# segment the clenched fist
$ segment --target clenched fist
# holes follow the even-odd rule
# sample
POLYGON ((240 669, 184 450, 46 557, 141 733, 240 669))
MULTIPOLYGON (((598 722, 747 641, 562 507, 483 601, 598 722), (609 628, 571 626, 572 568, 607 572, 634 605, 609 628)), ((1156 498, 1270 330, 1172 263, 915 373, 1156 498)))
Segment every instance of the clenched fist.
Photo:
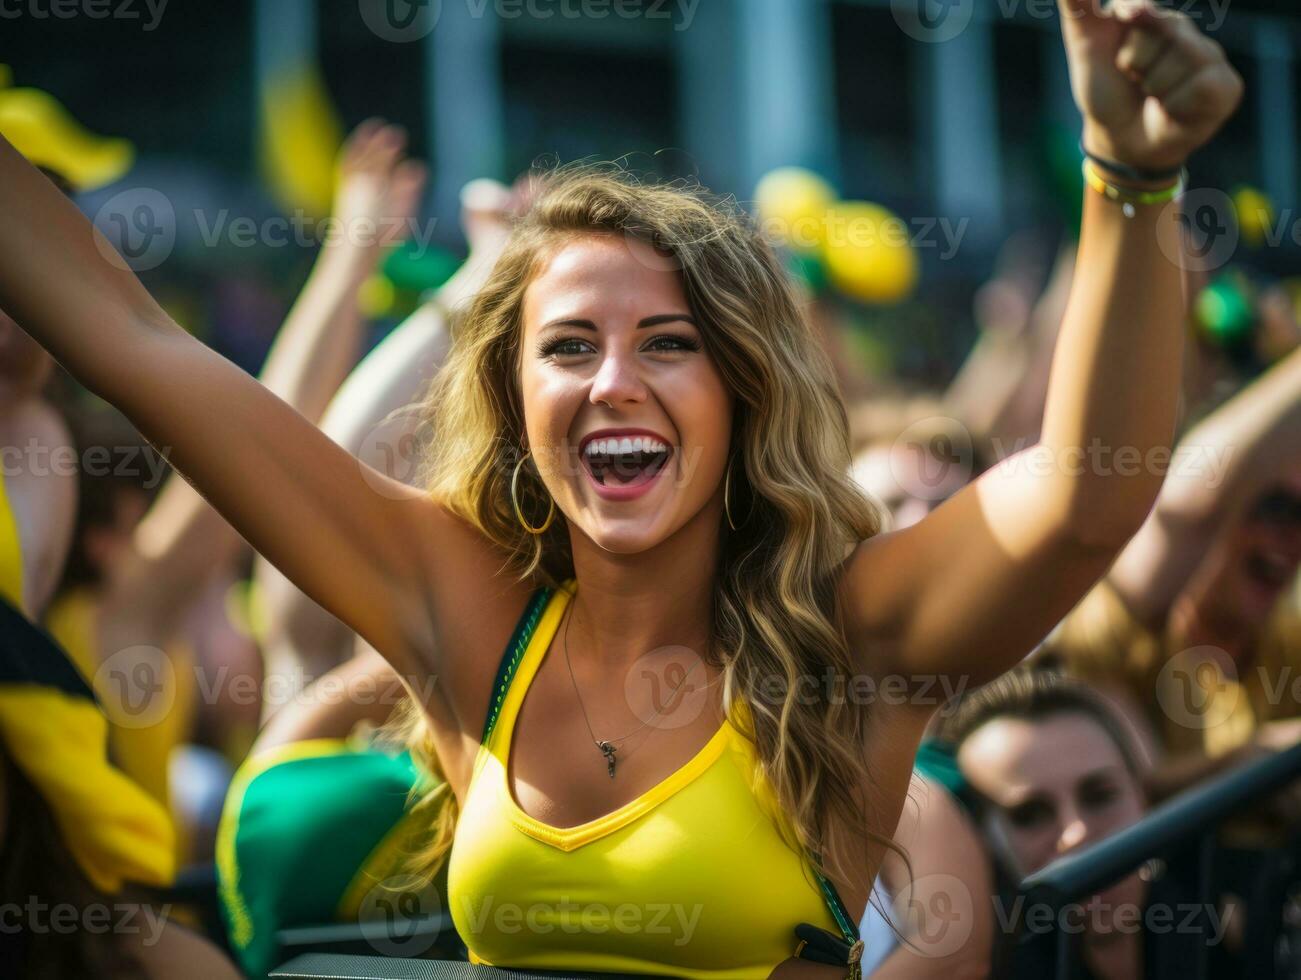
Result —
POLYGON ((1101 0, 1058 0, 1074 98, 1085 118, 1083 142, 1089 152, 1141 170, 1167 170, 1181 167, 1191 153, 1208 141, 1235 110, 1243 94, 1242 78, 1229 63, 1221 46, 1203 33, 1188 16, 1159 6, 1151 0, 1114 0, 1104 8, 1101 0))

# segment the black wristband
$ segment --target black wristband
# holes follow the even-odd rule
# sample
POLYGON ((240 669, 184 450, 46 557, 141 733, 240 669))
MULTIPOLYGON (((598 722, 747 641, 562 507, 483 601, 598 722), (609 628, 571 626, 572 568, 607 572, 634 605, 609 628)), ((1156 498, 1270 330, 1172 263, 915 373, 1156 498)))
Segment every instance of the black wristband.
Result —
POLYGON ((1092 153, 1086 149, 1081 141, 1080 150, 1088 159, 1122 177, 1130 180, 1142 182, 1159 182, 1173 180, 1181 175, 1183 171, 1182 167, 1165 170, 1146 170, 1132 167, 1125 164, 1102 157, 1092 153))

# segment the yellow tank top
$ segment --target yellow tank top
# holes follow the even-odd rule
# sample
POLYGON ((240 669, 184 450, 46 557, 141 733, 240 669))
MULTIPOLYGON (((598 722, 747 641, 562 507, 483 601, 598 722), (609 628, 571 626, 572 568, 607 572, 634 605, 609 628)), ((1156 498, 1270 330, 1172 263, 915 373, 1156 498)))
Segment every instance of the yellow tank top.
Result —
POLYGON ((556 828, 528 816, 513 800, 507 777, 513 729, 529 685, 539 669, 574 588, 573 580, 537 604, 531 631, 518 629, 512 642, 522 645, 513 679, 496 689, 490 713, 491 733, 480 748, 457 827, 449 861, 448 890, 451 916, 475 963, 521 968, 669 974, 687 978, 765 978, 798 947, 794 926, 806 922, 841 934, 806 859, 785 843, 776 825, 773 796, 757 770, 753 745, 727 720, 695 757, 648 792, 601 818, 570 828, 556 828))

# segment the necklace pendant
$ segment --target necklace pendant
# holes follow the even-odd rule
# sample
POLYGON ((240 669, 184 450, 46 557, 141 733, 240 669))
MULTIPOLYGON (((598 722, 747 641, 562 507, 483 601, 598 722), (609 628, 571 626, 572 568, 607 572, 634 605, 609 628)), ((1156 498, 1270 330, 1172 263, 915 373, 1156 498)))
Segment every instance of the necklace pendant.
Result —
POLYGON ((615 757, 616 747, 607 741, 600 741, 597 745, 606 758, 609 778, 614 778, 616 761, 615 757))

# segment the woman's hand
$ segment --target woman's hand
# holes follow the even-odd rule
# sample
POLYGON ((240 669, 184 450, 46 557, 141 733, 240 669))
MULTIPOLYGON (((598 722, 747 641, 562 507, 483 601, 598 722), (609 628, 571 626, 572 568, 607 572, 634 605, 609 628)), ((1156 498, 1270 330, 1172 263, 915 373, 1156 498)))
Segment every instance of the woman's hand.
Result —
POLYGON ((1104 11, 1101 0, 1059 0, 1064 41, 1075 100, 1084 117, 1084 146, 1090 153, 1143 170, 1166 170, 1181 167, 1192 152, 1208 141, 1237 107, 1243 92, 1243 80, 1229 63, 1221 45, 1204 35, 1187 15, 1156 6, 1152 0, 1114 0, 1104 11))
POLYGON ((358 126, 348 138, 340 154, 339 179, 333 207, 333 216, 340 225, 345 242, 365 252, 377 262, 384 246, 398 244, 412 235, 412 218, 417 213, 427 174, 424 164, 405 156, 407 138, 404 129, 377 119, 370 119, 358 126))

